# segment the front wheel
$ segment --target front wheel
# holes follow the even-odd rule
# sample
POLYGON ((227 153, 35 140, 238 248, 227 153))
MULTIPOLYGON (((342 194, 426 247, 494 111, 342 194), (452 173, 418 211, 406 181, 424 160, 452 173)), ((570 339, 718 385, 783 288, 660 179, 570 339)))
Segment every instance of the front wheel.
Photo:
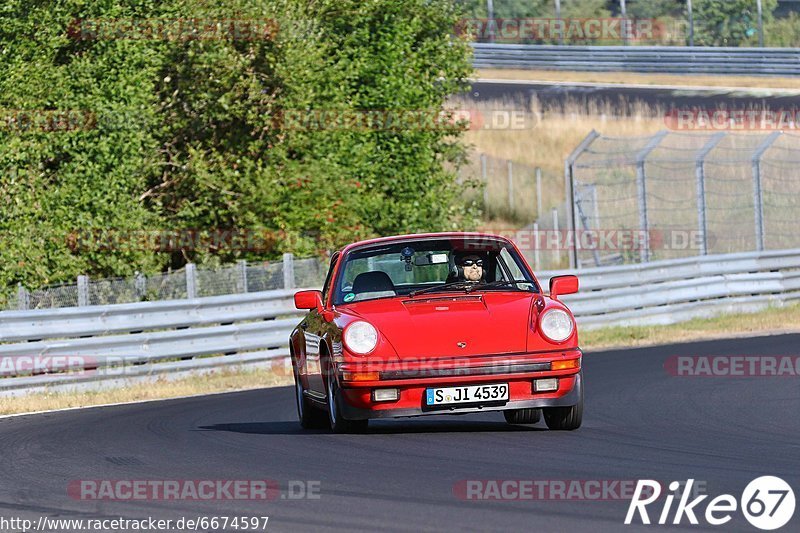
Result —
POLYGON ((544 408, 543 411, 545 422, 548 428, 552 430, 573 430, 577 429, 581 426, 584 400, 582 378, 579 373, 577 379, 576 386, 580 386, 579 399, 576 405, 565 407, 560 407, 544 408))
POLYGON ((328 416, 331 428, 333 432, 338 434, 351 433, 357 433, 365 431, 368 426, 368 420, 351 420, 347 419, 342 416, 340 407, 342 400, 340 391, 337 384, 335 376, 331 375, 328 378, 327 390, 328 404, 328 416))

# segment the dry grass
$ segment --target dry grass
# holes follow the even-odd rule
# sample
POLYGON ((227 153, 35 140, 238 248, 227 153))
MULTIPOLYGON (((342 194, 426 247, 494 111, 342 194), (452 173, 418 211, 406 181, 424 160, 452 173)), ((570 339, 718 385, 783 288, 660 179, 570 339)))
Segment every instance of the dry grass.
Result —
POLYGON ((683 323, 666 326, 645 326, 605 328, 581 332, 581 346, 588 351, 624 347, 644 346, 682 342, 699 341, 717 338, 748 337, 756 334, 761 335, 789 332, 800 332, 800 303, 781 307, 777 307, 754 313, 731 314, 705 319, 697 319, 683 323))
POLYGON ((567 82, 585 82, 617 84, 664 85, 700 87, 760 88, 765 89, 800 89, 800 78, 794 77, 725 76, 711 75, 654 74, 646 73, 592 72, 575 72, 505 69, 483 69, 476 71, 475 78, 567 82))
POLYGON ((234 367, 205 374, 173 380, 161 378, 151 383, 135 383, 121 388, 93 391, 65 392, 45 392, 17 397, 0 397, 0 415, 35 412, 75 407, 143 401, 193 395, 235 391, 287 385, 292 383, 291 374, 280 368, 259 370, 234 367))
MULTIPOLYGON (((616 112, 612 104, 591 105, 588 109, 577 103, 565 101, 563 109, 544 108, 535 100, 530 109, 526 110, 529 118, 524 129, 480 129, 465 132, 464 141, 477 153, 485 153, 497 158, 508 159, 534 167, 540 166, 545 174, 563 177, 564 160, 587 135, 593 129, 613 137, 650 135, 665 128, 664 110, 640 104, 632 104, 629 117, 615 117, 616 112)), ((485 102, 471 105, 487 113, 492 110, 514 108, 515 102, 485 102)))

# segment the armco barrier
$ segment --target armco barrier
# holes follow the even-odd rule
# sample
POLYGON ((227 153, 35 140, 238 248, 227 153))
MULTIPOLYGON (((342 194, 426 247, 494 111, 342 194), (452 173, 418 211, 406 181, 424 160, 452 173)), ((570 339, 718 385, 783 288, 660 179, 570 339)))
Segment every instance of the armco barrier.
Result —
MULTIPOLYGON (((287 338, 302 314, 293 308, 292 289, 173 301, 28 311, 0 311, 0 372, 7 377, 0 379, 0 395, 100 382, 117 383, 161 373, 183 373, 237 365, 253 365, 275 362, 286 370, 287 338), (13 376, 13 361, 21 357, 43 363, 37 374, 13 376), (64 373, 46 362, 71 358, 85 366, 84 372, 64 373)), ((575 313, 581 327, 588 328, 611 325, 667 324, 728 311, 748 311, 800 299, 800 249, 707 256, 630 265, 580 270, 581 292, 562 297, 575 313)), ((575 271, 538 272, 539 281, 547 288, 550 277, 575 271)))
POLYGON ((685 74, 689 73, 710 74, 795 76, 800 69, 800 49, 786 48, 689 47, 637 46, 563 46, 541 45, 473 43, 474 57, 473 62, 474 68, 507 68, 549 70, 636 72, 685 74))

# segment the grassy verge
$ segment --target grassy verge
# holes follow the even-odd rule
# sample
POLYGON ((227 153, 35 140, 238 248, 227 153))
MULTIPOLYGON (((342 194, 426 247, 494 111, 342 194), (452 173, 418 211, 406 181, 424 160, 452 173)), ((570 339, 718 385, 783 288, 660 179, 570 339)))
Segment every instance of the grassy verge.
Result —
POLYGON ((783 307, 777 307, 754 313, 730 314, 704 319, 697 319, 683 323, 666 326, 648 326, 614 327, 583 331, 580 334, 582 347, 588 351, 594 350, 652 345, 705 340, 716 338, 725 338, 793 331, 800 332, 800 304, 794 304, 783 307))
POLYGON ((34 412, 85 406, 133 402, 221 392, 243 390, 288 385, 293 382, 291 374, 283 370, 283 365, 277 365, 271 369, 233 368, 172 380, 161 378, 154 382, 144 383, 134 383, 125 387, 105 390, 71 392, 51 391, 16 397, 0 397, 0 415, 34 412))
MULTIPOLYGON (((22 397, 0 398, 0 414, 25 413, 75 407, 139 401, 290 385, 293 379, 281 364, 269 369, 262 370, 244 369, 231 369, 172 381, 160 380, 153 383, 135 384, 124 388, 70 393, 58 392, 49 392, 22 397)), ((581 332, 581 345, 587 351, 693 341, 791 331, 800 331, 800 303, 780 308, 772 308, 758 313, 725 315, 707 319, 697 319, 689 322, 667 326, 633 327, 615 327, 581 332)))
POLYGON ((616 84, 663 85, 699 87, 723 87, 777 89, 800 89, 800 79, 793 77, 728 76, 636 73, 606 72, 576 72, 533 70, 503 69, 482 69, 475 72, 475 78, 542 81, 571 82, 586 82, 616 84))

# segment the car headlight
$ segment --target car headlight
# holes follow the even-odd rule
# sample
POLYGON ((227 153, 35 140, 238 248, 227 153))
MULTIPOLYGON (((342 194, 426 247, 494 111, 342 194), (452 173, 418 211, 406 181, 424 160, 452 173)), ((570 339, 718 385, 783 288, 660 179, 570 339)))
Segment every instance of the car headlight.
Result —
POLYGON ((375 327, 369 323, 364 321, 356 321, 347 326, 344 332, 344 342, 348 349, 354 353, 359 354, 366 354, 370 352, 376 347, 378 340, 378 333, 375 327))
POLYGON ((572 319, 568 313, 561 309, 550 309, 542 314, 540 318, 540 332, 549 340, 555 342, 562 342, 570 337, 574 329, 574 324, 572 319))

